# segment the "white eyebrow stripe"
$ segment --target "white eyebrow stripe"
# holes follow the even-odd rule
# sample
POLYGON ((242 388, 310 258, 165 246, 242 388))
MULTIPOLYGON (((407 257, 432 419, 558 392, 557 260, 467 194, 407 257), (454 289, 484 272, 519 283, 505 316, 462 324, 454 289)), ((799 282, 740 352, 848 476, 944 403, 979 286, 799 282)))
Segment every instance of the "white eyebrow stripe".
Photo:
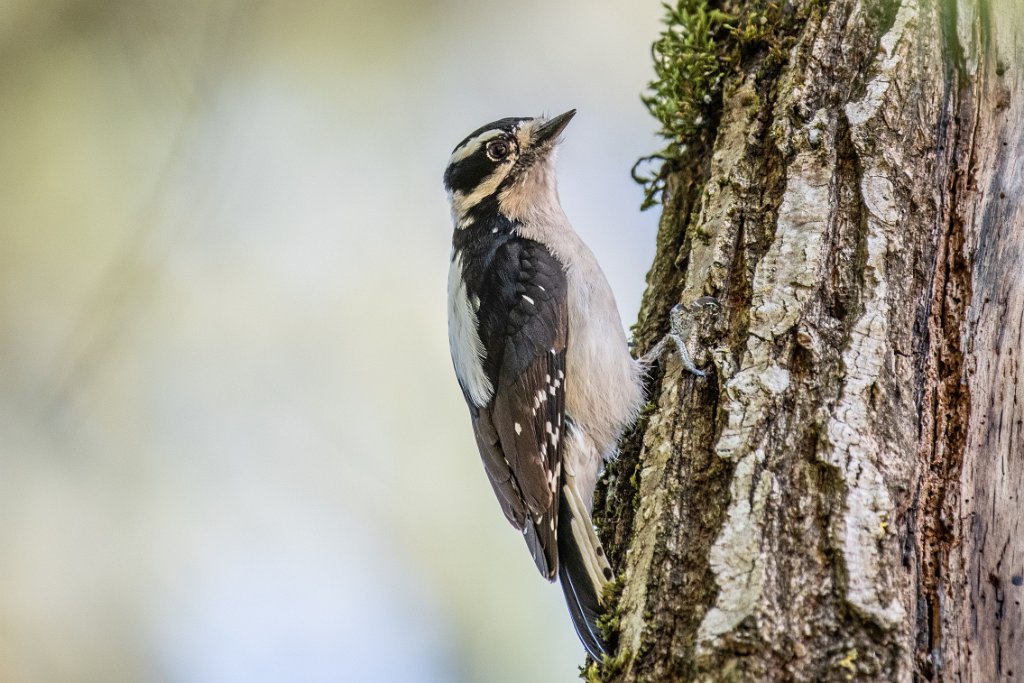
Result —
POLYGON ((503 134, 503 130, 495 129, 483 133, 467 141, 453 152, 448 165, 450 166, 471 156, 485 143, 490 140, 503 134))

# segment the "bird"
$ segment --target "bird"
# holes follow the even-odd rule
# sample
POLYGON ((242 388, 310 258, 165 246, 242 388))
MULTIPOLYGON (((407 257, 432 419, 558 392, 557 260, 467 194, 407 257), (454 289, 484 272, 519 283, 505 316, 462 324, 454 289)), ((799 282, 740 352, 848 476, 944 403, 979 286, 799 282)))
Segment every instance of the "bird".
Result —
POLYGON ((622 432, 635 421, 645 400, 645 378, 649 365, 671 337, 687 370, 704 376, 693 364, 682 341, 684 309, 678 306, 671 311, 672 332, 641 359, 633 357, 610 285, 594 255, 573 228, 558 199, 555 164, 561 134, 577 112, 573 109, 555 117, 509 117, 490 122, 467 135, 453 150, 443 176, 454 227, 448 282, 448 337, 455 374, 469 410, 475 440, 487 476, 506 519, 522 533, 539 573, 549 581, 559 580, 575 630, 589 655, 599 662, 608 649, 596 622, 604 610, 604 587, 615 577, 591 519, 595 486, 606 462, 615 457, 622 432))

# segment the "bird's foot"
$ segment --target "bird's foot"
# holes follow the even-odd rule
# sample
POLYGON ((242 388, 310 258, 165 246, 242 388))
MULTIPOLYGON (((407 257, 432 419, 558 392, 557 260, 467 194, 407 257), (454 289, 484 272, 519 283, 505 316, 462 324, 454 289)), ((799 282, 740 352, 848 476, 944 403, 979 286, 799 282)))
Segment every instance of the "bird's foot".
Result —
POLYGON ((670 330, 652 349, 639 359, 642 364, 649 365, 659 358, 668 346, 669 342, 673 344, 685 369, 692 374, 698 377, 705 377, 706 373, 696 367, 686 346, 685 341, 692 333, 696 317, 706 312, 716 314, 720 306, 717 300, 709 296, 698 298, 688 307, 681 303, 677 304, 671 309, 669 314, 670 330))

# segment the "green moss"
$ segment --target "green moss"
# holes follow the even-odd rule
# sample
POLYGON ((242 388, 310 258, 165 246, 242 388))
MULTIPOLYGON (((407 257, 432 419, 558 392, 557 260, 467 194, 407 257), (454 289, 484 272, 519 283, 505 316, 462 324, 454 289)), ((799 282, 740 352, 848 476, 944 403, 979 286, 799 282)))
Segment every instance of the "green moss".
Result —
POLYGON ((597 623, 602 639, 607 643, 613 644, 611 650, 616 651, 615 656, 604 655, 601 662, 591 662, 585 667, 581 668, 581 678, 590 683, 601 683, 617 676, 625 671, 626 667, 632 658, 632 653, 620 647, 615 648, 621 628, 620 620, 622 615, 619 604, 624 586, 623 578, 618 576, 606 585, 602 597, 602 603, 608 607, 599 618, 597 623))
POLYGON ((633 169, 633 178, 644 187, 644 198, 641 208, 646 209, 659 202, 669 174, 704 149, 714 132, 721 106, 723 81, 731 74, 738 71, 747 58, 757 56, 769 62, 781 63, 791 42, 790 29, 795 23, 792 9, 785 14, 781 0, 677 0, 675 5, 665 4, 665 28, 652 46, 655 75, 642 99, 650 112, 660 122, 659 134, 668 142, 661 151, 639 160, 633 169), (638 170, 643 166, 651 169, 645 174, 638 170))
POLYGON ((669 142, 663 150, 639 161, 633 170, 634 178, 645 186, 644 209, 654 205, 663 190, 667 168, 684 156, 706 120, 706 116, 719 94, 724 71, 720 62, 720 48, 715 38, 733 17, 709 7, 707 0, 678 0, 674 7, 666 3, 665 28, 652 46, 655 76, 642 100, 650 112, 661 124, 660 134, 669 142), (643 162, 662 161, 651 177, 639 175, 638 168, 643 162))
POLYGON ((632 653, 628 651, 620 651, 613 657, 605 655, 600 663, 591 661, 587 666, 581 668, 581 678, 588 683, 607 683, 626 671, 628 665, 632 658, 632 653))
POLYGON ((604 612, 598 619, 597 625, 604 642, 612 642, 618 638, 620 614, 619 603, 624 586, 622 576, 617 576, 614 580, 605 585, 601 599, 603 604, 607 606, 604 612))

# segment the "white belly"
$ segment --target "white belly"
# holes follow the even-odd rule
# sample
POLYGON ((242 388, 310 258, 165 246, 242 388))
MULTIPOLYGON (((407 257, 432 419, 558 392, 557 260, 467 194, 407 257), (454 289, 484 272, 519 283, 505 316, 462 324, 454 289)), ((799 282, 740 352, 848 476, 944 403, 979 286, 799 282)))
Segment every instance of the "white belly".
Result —
POLYGON ((588 251, 589 258, 579 258, 580 263, 592 262, 593 268, 571 269, 568 273, 569 311, 569 341, 567 353, 567 386, 566 409, 571 418, 590 435, 603 457, 611 457, 624 428, 634 421, 643 403, 642 369, 630 354, 621 320, 609 284, 588 251))

